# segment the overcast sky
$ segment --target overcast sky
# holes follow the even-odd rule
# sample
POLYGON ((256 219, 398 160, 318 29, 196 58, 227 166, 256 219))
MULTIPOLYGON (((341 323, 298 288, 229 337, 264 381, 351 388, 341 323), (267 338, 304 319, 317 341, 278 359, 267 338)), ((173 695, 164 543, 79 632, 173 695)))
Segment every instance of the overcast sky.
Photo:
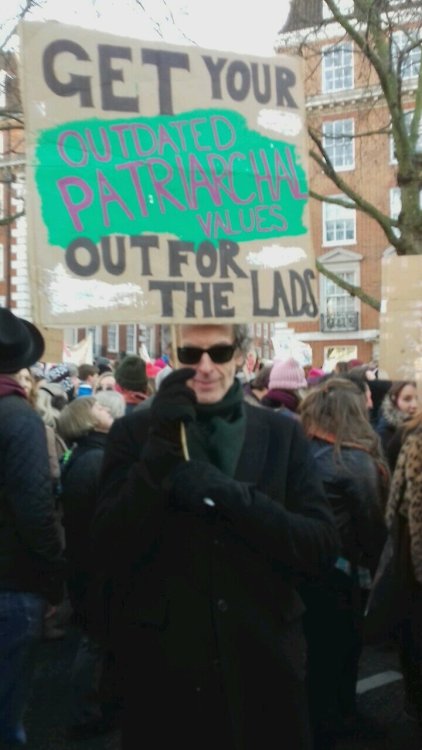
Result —
MULTIPOLYGON (((290 0, 200 0, 142 0, 145 13, 134 0, 73 0, 69 4, 59 0, 39 0, 40 8, 35 8, 28 14, 27 19, 40 20, 54 19, 69 24, 78 25, 142 39, 162 39, 170 43, 185 44, 190 40, 203 47, 241 52, 245 54, 272 55, 276 37, 288 14, 290 0)), ((18 12, 25 3, 21 0, 0 0, 0 45, 11 32, 18 12)))

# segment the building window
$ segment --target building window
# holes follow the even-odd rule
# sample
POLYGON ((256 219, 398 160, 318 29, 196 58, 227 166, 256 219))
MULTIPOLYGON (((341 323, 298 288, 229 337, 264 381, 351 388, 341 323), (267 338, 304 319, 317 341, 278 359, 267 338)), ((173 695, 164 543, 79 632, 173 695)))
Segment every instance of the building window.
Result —
POLYGON ((5 272, 4 265, 5 265, 4 261, 5 249, 3 244, 0 244, 0 280, 4 280, 5 276, 5 272))
POLYGON ((349 170, 354 168, 354 119, 342 119, 344 120, 328 121, 323 124, 323 146, 334 168, 340 171, 345 170, 349 170))
MULTIPOLYGON (((354 208, 349 208, 335 204, 323 202, 323 243, 326 245, 342 243, 354 243, 356 240, 356 212, 354 208)), ((332 197, 347 200, 345 195, 331 196, 332 197)))
POLYGON ((346 362, 357 358, 358 350, 356 345, 348 346, 340 345, 338 346, 332 346, 324 347, 324 371, 328 373, 333 371, 338 361, 339 362, 346 362))
POLYGON ((136 324, 127 324, 126 327, 126 347, 125 349, 128 354, 136 354, 136 324))
POLYGON ((322 88, 323 92, 339 91, 353 88, 353 62, 352 43, 346 43, 328 47, 323 50, 322 65, 322 88))
POLYGON ((420 34, 418 30, 413 30, 405 31, 401 30, 393 33, 392 40, 392 55, 394 66, 402 80, 405 80, 419 76, 419 71, 421 59, 421 50, 420 43, 418 43, 420 34))
POLYGON ((5 185, 1 183, 0 184, 0 219, 6 218, 5 217, 5 185))
MULTIPOLYGON (((336 331, 351 331, 358 330, 358 313, 356 309, 355 299, 345 290, 326 277, 323 277, 324 290, 323 294, 324 304, 324 312, 321 312, 321 328, 323 332, 336 331)), ((356 285, 356 273, 351 270, 340 270, 335 272, 338 277, 351 284, 356 285)))
POLYGON ((87 334, 91 334, 92 338, 92 347, 93 357, 101 355, 101 326, 91 326, 86 329, 87 334))
MULTIPOLYGON (((341 14, 347 16, 353 14, 354 10, 354 0, 337 0, 336 5, 341 14)), ((322 6, 323 10, 323 19, 328 19, 333 18, 333 14, 330 8, 323 2, 322 6)))
MULTIPOLYGON (((399 216, 401 209, 401 188, 395 187, 390 189, 389 193, 390 205, 390 218, 397 220, 399 216)), ((392 230, 396 236, 400 236, 400 231, 398 227, 392 227, 392 230)))
MULTIPOLYGON (((422 117, 419 122, 418 130, 418 134, 414 149, 414 153, 422 154, 422 117)), ((414 110, 408 110, 403 113, 406 129, 408 134, 410 135, 412 121, 414 114, 414 110)), ((397 163, 394 140, 392 134, 390 137, 390 163, 397 163)))
POLYGON ((107 350, 114 353, 118 352, 119 338, 119 328, 118 324, 110 324, 107 328, 107 350))

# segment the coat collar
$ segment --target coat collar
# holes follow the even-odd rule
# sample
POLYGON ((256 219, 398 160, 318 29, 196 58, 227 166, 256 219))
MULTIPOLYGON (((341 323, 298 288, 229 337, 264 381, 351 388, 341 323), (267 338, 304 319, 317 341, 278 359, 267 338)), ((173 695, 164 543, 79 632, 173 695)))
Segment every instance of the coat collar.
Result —
POLYGON ((268 451, 269 429, 269 420, 263 418, 263 412, 267 417, 265 409, 245 403, 245 410, 247 422, 244 442, 238 462, 235 474, 235 480, 247 482, 257 482, 262 473, 266 456, 268 451))

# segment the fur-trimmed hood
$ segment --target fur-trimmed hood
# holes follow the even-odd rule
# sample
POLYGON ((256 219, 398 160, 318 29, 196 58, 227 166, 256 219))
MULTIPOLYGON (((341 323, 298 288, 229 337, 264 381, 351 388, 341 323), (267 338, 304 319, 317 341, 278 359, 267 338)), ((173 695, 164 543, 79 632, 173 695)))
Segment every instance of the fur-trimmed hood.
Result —
POLYGON ((388 425, 396 429, 402 426, 405 421, 409 418, 408 415, 403 412, 395 406, 391 400, 390 396, 387 393, 382 402, 380 410, 380 417, 383 418, 388 425))

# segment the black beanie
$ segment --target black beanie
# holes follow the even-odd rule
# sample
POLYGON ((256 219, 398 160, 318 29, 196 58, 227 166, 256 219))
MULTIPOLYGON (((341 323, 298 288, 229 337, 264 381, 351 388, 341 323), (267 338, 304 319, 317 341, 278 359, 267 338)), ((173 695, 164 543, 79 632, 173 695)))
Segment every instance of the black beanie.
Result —
POLYGON ((145 363, 138 355, 132 355, 124 358, 115 371, 115 377, 116 381, 121 388, 130 391, 145 392, 147 388, 147 380, 145 363))

